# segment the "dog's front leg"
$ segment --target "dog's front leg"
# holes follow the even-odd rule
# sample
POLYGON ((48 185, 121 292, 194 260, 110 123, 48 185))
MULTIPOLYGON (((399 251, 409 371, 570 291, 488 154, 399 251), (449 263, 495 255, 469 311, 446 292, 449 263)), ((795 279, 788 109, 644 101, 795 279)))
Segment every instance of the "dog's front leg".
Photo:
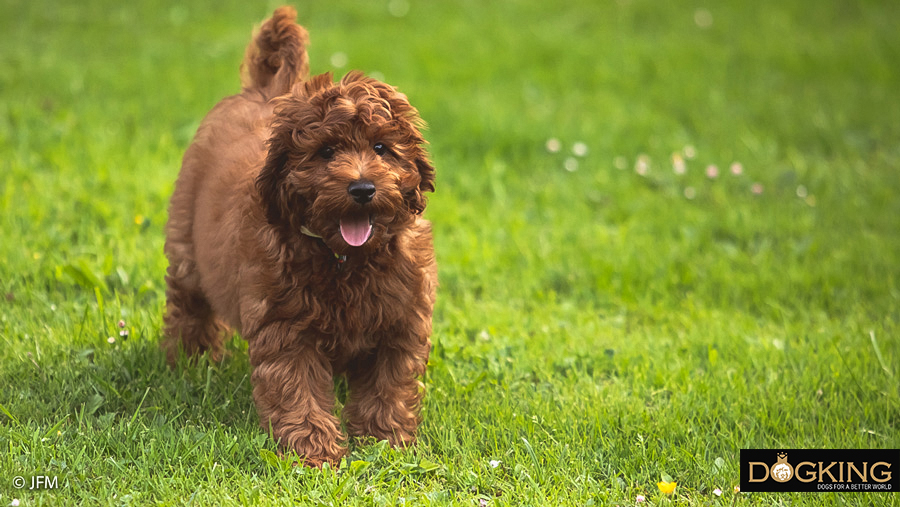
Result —
POLYGON ((419 422, 419 409, 424 392, 424 388, 418 377, 424 374, 431 343, 427 338, 411 338, 400 344, 379 347, 369 355, 354 362, 348 370, 348 377, 350 390, 348 402, 344 410, 348 431, 353 435, 370 435, 382 440, 388 440, 392 446, 406 446, 414 443, 419 422))
POLYGON ((291 335, 289 325, 273 325, 264 329, 249 342, 250 358, 254 368, 252 375, 253 396, 260 418, 261 425, 286 450, 292 449, 302 456, 306 465, 317 467, 326 462, 334 464, 346 453, 340 443, 343 437, 339 428, 339 421, 333 414, 334 406, 333 377, 330 363, 310 346, 305 346, 300 339, 291 335))

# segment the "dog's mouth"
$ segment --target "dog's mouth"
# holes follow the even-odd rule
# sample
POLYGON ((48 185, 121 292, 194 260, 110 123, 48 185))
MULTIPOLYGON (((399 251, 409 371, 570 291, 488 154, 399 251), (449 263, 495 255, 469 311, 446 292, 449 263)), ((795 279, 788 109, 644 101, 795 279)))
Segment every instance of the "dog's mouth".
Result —
POLYGON ((370 214, 358 214, 346 216, 340 219, 340 230, 342 237, 347 244, 354 247, 360 246, 366 243, 371 236, 373 231, 372 220, 370 214))

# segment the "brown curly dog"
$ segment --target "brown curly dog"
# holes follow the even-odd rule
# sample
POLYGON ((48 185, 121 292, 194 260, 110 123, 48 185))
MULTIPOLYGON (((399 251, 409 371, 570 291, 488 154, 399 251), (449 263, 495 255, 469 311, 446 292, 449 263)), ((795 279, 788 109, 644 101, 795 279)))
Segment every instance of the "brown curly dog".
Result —
POLYGON ((248 48, 243 64, 243 92, 220 101, 205 118, 185 156, 170 205, 165 252, 168 259, 164 348, 172 365, 181 350, 190 357, 207 351, 212 359, 221 359, 227 329, 237 329, 248 342, 254 398, 261 423, 284 450, 295 450, 310 467, 338 461, 345 452, 341 423, 335 415, 334 377, 344 374, 350 391, 342 414, 350 435, 370 435, 399 446, 414 443, 423 388, 418 378, 424 374, 430 347, 431 320, 437 281, 430 223, 420 217, 426 205, 424 193, 434 190, 434 170, 424 149, 419 114, 396 89, 354 71, 335 84, 329 73, 308 79, 307 37, 292 8, 282 7, 261 27, 248 48))

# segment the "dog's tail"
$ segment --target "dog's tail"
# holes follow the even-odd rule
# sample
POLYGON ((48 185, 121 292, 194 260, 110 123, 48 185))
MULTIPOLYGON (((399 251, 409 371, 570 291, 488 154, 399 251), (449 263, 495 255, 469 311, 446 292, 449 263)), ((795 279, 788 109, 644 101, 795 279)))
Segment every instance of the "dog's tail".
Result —
POLYGON ((297 13, 292 7, 284 6, 276 10, 271 18, 264 22, 247 47, 241 69, 242 84, 245 89, 261 91, 266 98, 271 98, 288 92, 295 83, 307 77, 309 70, 307 48, 309 42, 307 31, 295 22, 297 13))

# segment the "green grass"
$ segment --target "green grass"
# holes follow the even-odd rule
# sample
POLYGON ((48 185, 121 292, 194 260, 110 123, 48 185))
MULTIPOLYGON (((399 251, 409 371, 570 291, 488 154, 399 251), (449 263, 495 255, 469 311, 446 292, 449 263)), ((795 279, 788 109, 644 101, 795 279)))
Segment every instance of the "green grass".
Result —
POLYGON ((633 505, 638 494, 654 505, 898 504, 894 494, 734 494, 740 448, 900 448, 900 100, 900 33, 896 29, 900 5, 890 1, 709 3, 710 26, 693 2, 411 2, 405 17, 391 16, 387 2, 308 2, 296 6, 312 37, 312 71, 375 71, 409 95, 426 120, 439 182, 426 215, 434 222, 441 281, 419 445, 413 450, 392 450, 374 442, 353 442, 346 464, 338 470, 292 467, 274 456, 275 446, 257 426, 244 342, 234 339, 226 362, 167 368, 158 347, 164 294, 163 224, 181 156, 201 118, 222 96, 239 91, 238 66, 251 28, 277 5, 200 1, 183 6, 101 0, 62 3, 5 0, 0 18, 0 438, 0 505, 125 504, 494 505, 633 505), (15 490, 13 476, 55 475, 58 489, 15 490), (655 485, 664 475, 679 482, 674 497, 664 498, 655 485), (686 158, 686 174, 673 172, 673 152, 686 158), (333 70, 330 56, 342 52, 348 66, 333 70), (588 147, 583 157, 571 154, 576 141, 588 147), (560 140, 560 152, 546 150, 548 139, 560 140), (704 174, 711 163, 720 171, 714 180, 704 174))

